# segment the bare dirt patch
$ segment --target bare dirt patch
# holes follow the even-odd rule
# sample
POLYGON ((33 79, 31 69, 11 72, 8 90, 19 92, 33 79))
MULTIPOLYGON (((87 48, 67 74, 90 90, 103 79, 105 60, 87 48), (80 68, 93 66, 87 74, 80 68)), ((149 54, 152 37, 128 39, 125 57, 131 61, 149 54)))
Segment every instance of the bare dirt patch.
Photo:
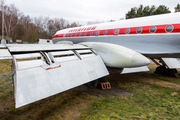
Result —
POLYGON ((179 94, 176 92, 174 92, 170 95, 173 96, 177 96, 179 94))
POLYGON ((89 106, 92 102, 93 101, 89 102, 91 101, 87 101, 86 103, 81 103, 77 105, 67 107, 66 109, 61 112, 57 113, 58 112, 55 113, 57 118, 59 119, 68 120, 72 120, 78 118, 80 116, 81 112, 82 111, 88 108, 89 106))
POLYGON ((96 88, 91 88, 84 85, 77 87, 77 89, 84 92, 97 97, 102 97, 102 96, 106 97, 119 96, 131 96, 131 94, 127 92, 117 88, 113 87, 109 90, 103 90, 96 88))
POLYGON ((159 85, 165 87, 172 88, 173 89, 180 90, 180 85, 173 83, 168 82, 159 80, 160 79, 137 79, 134 81, 144 82, 152 84, 159 85))

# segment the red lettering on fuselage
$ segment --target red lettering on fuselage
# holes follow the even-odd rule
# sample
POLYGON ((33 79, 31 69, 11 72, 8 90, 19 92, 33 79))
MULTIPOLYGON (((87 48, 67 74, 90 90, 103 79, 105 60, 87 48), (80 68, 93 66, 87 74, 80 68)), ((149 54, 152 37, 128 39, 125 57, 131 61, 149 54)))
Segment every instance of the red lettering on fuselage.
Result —
POLYGON ((72 29, 67 32, 72 32, 83 31, 96 30, 94 29, 98 26, 94 26, 92 27, 86 27, 84 28, 72 29))

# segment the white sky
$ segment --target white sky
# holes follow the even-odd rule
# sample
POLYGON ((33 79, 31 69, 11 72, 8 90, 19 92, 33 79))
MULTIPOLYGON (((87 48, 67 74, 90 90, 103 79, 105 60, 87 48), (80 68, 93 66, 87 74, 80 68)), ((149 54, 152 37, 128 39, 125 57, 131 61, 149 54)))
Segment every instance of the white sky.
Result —
POLYGON ((140 4, 145 5, 143 6, 150 5, 148 6, 154 5, 158 6, 161 5, 165 5, 170 8, 171 12, 174 12, 174 9, 180 1, 178 0, 4 0, 6 4, 10 5, 11 4, 15 4, 16 7, 22 12, 26 15, 28 15, 31 17, 48 16, 52 18, 62 17, 70 22, 79 22, 79 23, 84 25, 89 21, 107 21, 112 19, 113 20, 119 20, 120 18, 124 18, 126 13, 133 7, 139 7, 140 4))

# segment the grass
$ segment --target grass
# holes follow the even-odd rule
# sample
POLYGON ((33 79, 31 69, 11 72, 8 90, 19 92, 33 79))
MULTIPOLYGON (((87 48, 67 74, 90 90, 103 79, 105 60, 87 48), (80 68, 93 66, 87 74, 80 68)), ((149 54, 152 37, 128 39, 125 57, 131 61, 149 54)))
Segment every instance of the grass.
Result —
MULTIPOLYGON (((109 120, 113 119, 117 120, 126 119, 173 119, 180 119, 180 89, 174 88, 168 88, 167 84, 163 85, 163 81, 164 82, 173 83, 173 84, 180 85, 180 83, 179 78, 175 78, 164 76, 153 74, 151 72, 147 73, 140 73, 121 75, 121 76, 116 73, 111 73, 111 76, 108 77, 108 80, 111 81, 111 85, 129 92, 133 95, 130 97, 121 97, 117 96, 109 98, 105 98, 97 101, 93 103, 90 108, 85 110, 87 111, 83 111, 81 115, 78 119, 87 120, 109 120), (151 79, 156 80, 162 83, 162 85, 158 85, 143 81, 153 80, 151 79)), ((155 70, 154 66, 155 65, 151 66, 151 70, 155 70)))
MULTIPOLYGON (((180 85, 180 79, 157 75, 151 72, 128 74, 120 75, 119 73, 109 72, 112 74, 106 78, 111 82, 111 86, 113 87, 122 89, 132 94, 132 96, 128 97, 113 96, 109 98, 101 96, 100 98, 95 97, 80 91, 73 89, 67 91, 59 94, 22 107, 18 109, 14 109, 14 99, 11 73, 10 71, 11 61, 6 62, 0 62, 0 119, 5 120, 19 120, 30 119, 37 120, 35 119, 48 120, 55 120, 59 119, 66 120, 70 120, 74 119, 81 120, 104 120, 143 119, 180 119, 180 89, 172 86, 180 85), (167 85, 171 85, 170 87, 167 85)), ((155 70, 155 66, 150 66, 151 70, 155 70)))
POLYGON ((7 60, 9 61, 0 61, 0 100, 5 100, 9 97, 7 96, 13 95, 12 80, 11 71, 10 73, 11 67, 10 69, 11 64, 11 60, 7 60))
POLYGON ((156 64, 149 64, 148 67, 150 71, 155 71, 155 70, 157 66, 156 64))
POLYGON ((178 84, 180 85, 180 78, 175 78, 167 76, 166 77, 162 76, 156 76, 156 78, 158 78, 160 80, 169 82, 173 83, 178 84))
POLYGON ((170 95, 175 92, 180 93, 180 91, 178 90, 171 89, 154 85, 149 84, 139 83, 132 81, 128 80, 127 82, 121 83, 120 88, 124 89, 129 92, 132 93, 132 97, 118 97, 118 96, 110 98, 105 98, 94 103, 93 103, 91 107, 81 114, 81 117, 78 119, 87 120, 92 120, 96 119, 97 120, 104 119, 108 120, 113 119, 165 119, 180 119, 180 103, 179 98, 180 100, 180 95, 178 94, 174 96, 170 95))
POLYGON ((11 71, 11 64, 12 64, 11 60, 0 60, 0 75, 2 73, 6 73, 11 71))

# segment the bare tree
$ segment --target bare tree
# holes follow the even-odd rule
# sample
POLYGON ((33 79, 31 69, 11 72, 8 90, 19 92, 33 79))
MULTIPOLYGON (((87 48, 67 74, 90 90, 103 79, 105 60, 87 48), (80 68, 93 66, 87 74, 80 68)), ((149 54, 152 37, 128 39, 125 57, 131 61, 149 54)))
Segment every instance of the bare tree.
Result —
POLYGON ((72 22, 70 26, 71 28, 74 27, 78 27, 80 25, 78 23, 74 22, 73 23, 72 22))
POLYGON ((55 32, 54 25, 55 27, 54 23, 55 25, 54 20, 50 19, 49 21, 48 19, 47 28, 47 34, 50 35, 48 36, 52 38, 56 31, 55 32))
MULTIPOLYGON (((62 18, 57 18, 51 19, 48 17, 44 17, 42 16, 33 18, 33 20, 30 16, 26 15, 28 16, 25 15, 16 8, 13 4, 9 6, 5 5, 4 8, 5 24, 4 29, 5 27, 5 34, 10 37, 15 41, 16 39, 20 39, 29 43, 35 43, 37 39, 42 38, 49 38, 51 39, 56 32, 56 31, 61 30, 66 28, 75 27, 79 26, 79 24, 75 22, 71 23, 70 23, 66 20, 62 18)), ((0 32, 2 31, 2 27, 0 24, 0 32)), ((0 22, 2 22, 2 19, 0 19, 0 22)), ((0 14, 1 15, 0 17, 2 17, 2 14, 0 14)))
POLYGON ((49 17, 46 17, 41 16, 34 18, 34 23, 37 28, 37 31, 40 37, 44 37, 42 36, 47 37, 45 34, 46 34, 48 19, 49 21, 49 17))
POLYGON ((19 11, 14 5, 14 4, 9 5, 11 6, 4 6, 4 10, 5 16, 4 14, 5 23, 4 24, 6 36, 9 36, 10 37, 17 26, 18 24, 19 15, 19 11))

